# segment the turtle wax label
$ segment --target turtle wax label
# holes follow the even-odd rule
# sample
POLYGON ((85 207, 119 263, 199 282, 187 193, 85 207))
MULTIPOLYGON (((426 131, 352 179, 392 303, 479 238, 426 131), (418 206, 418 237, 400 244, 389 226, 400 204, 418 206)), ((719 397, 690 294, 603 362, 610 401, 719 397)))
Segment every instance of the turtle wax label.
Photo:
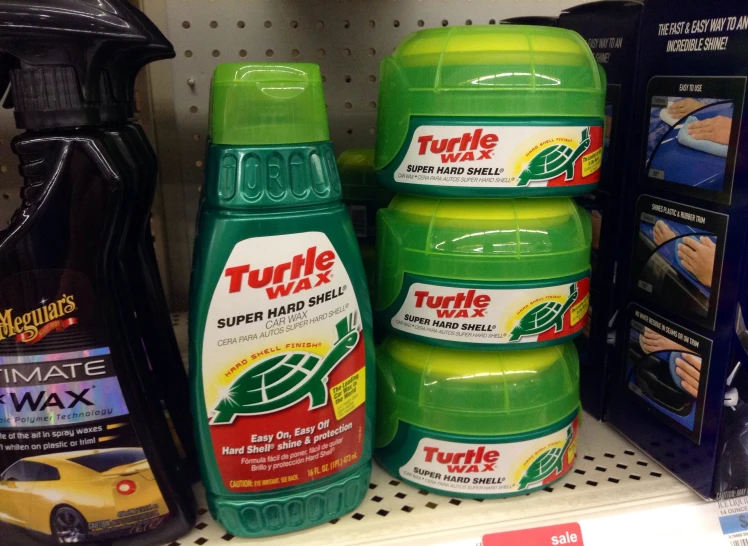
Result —
POLYGON ((358 306, 350 278, 329 238, 321 231, 249 239, 239 242, 230 254, 211 300, 203 340, 203 375, 206 410, 214 453, 225 487, 234 492, 265 491, 298 484, 333 474, 357 462, 362 454, 365 418, 365 353, 358 306))
POLYGON ((3 500, 0 522, 13 524, 9 540, 19 544, 33 541, 24 533, 41 534, 56 543, 102 541, 130 536, 158 528, 169 516, 169 511, 134 427, 117 372, 116 362, 110 350, 104 323, 93 287, 85 275, 74 270, 44 270, 19 273, 4 279, 0 286, 0 496, 3 500))
POLYGON ((518 441, 503 441, 499 438, 491 438, 484 441, 462 440, 454 434, 451 439, 429 437, 428 432, 417 438, 416 430, 411 430, 412 436, 405 443, 413 453, 399 469, 399 473, 402 478, 418 485, 445 492, 477 497, 527 492, 540 488, 558 479, 571 469, 576 459, 578 417, 553 431, 530 439, 518 441))
POLYGON ((561 342, 580 332, 586 323, 589 304, 589 273, 585 272, 574 280, 539 282, 530 284, 508 283, 473 283, 470 287, 444 283, 436 279, 414 279, 406 277, 403 291, 404 295, 393 307, 397 309, 390 319, 390 325, 394 330, 427 340, 438 340, 447 345, 514 345, 561 342))
POLYGON ((602 161, 602 125, 563 126, 519 125, 419 125, 413 132, 406 153, 393 175, 396 182, 423 185, 480 188, 564 187, 596 184, 599 180, 602 161))

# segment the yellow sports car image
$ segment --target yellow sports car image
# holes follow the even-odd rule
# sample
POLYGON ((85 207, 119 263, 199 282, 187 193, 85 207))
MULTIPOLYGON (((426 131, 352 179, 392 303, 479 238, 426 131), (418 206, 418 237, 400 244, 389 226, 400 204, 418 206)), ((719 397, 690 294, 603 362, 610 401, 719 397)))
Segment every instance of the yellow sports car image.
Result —
POLYGON ((58 543, 78 543, 99 537, 134 533, 151 529, 160 523, 168 511, 143 450, 139 448, 114 448, 70 452, 28 457, 15 462, 0 474, 0 521, 46 535, 58 543))

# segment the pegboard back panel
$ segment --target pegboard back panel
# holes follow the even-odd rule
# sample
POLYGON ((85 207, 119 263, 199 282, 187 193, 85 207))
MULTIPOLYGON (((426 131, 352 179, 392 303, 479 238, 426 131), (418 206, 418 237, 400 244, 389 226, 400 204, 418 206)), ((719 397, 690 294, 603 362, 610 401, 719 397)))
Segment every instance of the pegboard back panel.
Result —
MULTIPOLYGON (((164 207, 153 211, 159 224, 154 231, 161 234, 160 225, 165 228, 166 255, 160 261, 171 290, 172 307, 186 310, 192 247, 200 188, 204 176, 203 165, 207 131, 210 78, 216 63, 246 61, 317 62, 322 70, 332 138, 338 153, 349 147, 373 146, 375 136, 379 63, 407 33, 427 27, 469 24, 495 24, 504 18, 523 15, 554 15, 582 0, 137 0, 139 4, 172 41, 177 52, 176 60, 156 63, 149 70, 151 78, 149 103, 154 109, 153 127, 161 162, 161 186, 164 207)), ((3 110, 0 114, 0 225, 4 225, 19 202, 20 178, 8 144, 16 132, 11 112, 3 110)))

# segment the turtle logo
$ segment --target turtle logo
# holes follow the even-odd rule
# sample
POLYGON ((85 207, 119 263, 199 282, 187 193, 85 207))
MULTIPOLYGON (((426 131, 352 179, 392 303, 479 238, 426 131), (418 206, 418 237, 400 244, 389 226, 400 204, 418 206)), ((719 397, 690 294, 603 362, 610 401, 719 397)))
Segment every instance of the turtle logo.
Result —
POLYGON ((526 186, 532 181, 550 180, 565 172, 565 181, 574 179, 575 161, 590 147, 590 128, 585 128, 582 132, 582 140, 575 150, 564 144, 555 144, 543 150, 532 158, 519 176, 517 186, 526 186))
POLYGON ((531 463, 524 473, 519 481, 518 491, 526 490, 530 485, 538 483, 542 484, 543 481, 554 473, 558 476, 563 472, 563 456, 567 451, 573 440, 573 426, 567 427, 567 435, 565 443, 562 447, 554 447, 543 452, 531 463))
POLYGON ((555 326, 555 333, 563 331, 563 318, 566 312, 572 305, 578 296, 578 287, 576 282, 570 286, 570 294, 564 304, 562 305, 554 301, 549 301, 543 302, 533 307, 520 319, 518 324, 512 329, 509 341, 514 342, 519 341, 522 336, 533 335, 542 333, 555 326))
POLYGON ((322 359, 316 355, 299 351, 275 355, 254 365, 239 377, 231 386, 228 392, 217 404, 210 422, 211 425, 234 423, 236 416, 249 416, 273 413, 294 405, 309 397, 309 410, 326 406, 329 397, 327 383, 329 374, 355 349, 361 337, 360 328, 356 326, 356 316, 352 315, 336 324, 338 339, 328 354, 322 359))

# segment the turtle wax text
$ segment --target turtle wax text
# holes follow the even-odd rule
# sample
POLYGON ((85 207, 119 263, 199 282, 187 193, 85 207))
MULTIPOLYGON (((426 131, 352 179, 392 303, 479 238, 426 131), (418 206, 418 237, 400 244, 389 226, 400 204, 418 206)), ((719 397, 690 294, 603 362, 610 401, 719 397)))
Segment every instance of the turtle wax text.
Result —
POLYGON ((476 295, 476 290, 470 290, 464 292, 459 292, 453 296, 437 295, 431 295, 429 291, 425 290, 415 291, 414 295, 416 299, 415 307, 419 309, 425 307, 435 310, 439 318, 460 318, 485 317, 485 311, 491 301, 490 295, 482 294, 476 295))
POLYGON ((319 253, 317 246, 311 246, 303 253, 295 255, 291 260, 277 265, 260 268, 253 268, 249 263, 224 269, 224 276, 230 278, 229 293, 235 293, 241 291, 245 285, 254 289, 264 288, 269 299, 274 299, 307 290, 330 282, 330 274, 335 262, 336 256, 332 250, 326 250, 319 253))
POLYGON ((492 158, 492 152, 500 139, 496 133, 483 133, 483 129, 479 128, 471 132, 465 132, 459 137, 435 139, 433 134, 429 134, 418 137, 417 141, 419 145, 418 154, 422 156, 428 153, 439 155, 442 163, 449 163, 487 159, 492 158))
POLYGON ((434 462, 446 465, 449 472, 467 473, 493 471, 500 456, 499 450, 488 449, 487 451, 485 446, 480 446, 462 451, 453 452, 451 451, 442 451, 439 447, 426 445, 422 448, 425 454, 424 460, 428 463, 434 462))

